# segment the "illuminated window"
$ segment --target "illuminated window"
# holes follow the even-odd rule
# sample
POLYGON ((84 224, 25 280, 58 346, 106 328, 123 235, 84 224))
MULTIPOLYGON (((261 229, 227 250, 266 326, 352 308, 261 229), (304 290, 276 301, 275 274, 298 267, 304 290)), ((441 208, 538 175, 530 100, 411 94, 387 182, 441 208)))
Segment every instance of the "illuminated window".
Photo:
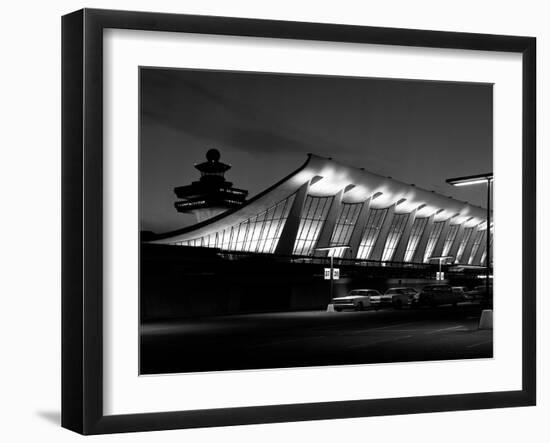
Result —
POLYGON ((460 225, 456 224, 455 225, 451 225, 451 226, 445 239, 445 240, 442 252, 442 256, 447 256, 456 238, 460 225))
POLYGON ((412 262, 413 258, 419 243, 428 221, 427 217, 422 218, 418 218, 414 221, 409 238, 404 258, 404 262, 412 262))
POLYGON ((433 227, 428 239, 424 256, 424 262, 427 262, 430 257, 431 257, 434 250, 443 228, 445 221, 434 223, 433 227))
POLYGON ((470 238, 474 228, 470 227, 465 229, 463 236, 458 249, 456 258, 455 263, 460 263, 466 246, 470 238))
POLYGON ((380 230, 385 219, 388 209, 369 209, 368 218, 358 251, 357 259, 369 259, 371 253, 378 238, 380 230))
MULTIPOLYGON (((363 203, 356 203, 352 204, 348 203, 343 203, 340 208, 340 212, 337 219, 330 243, 330 246, 340 246, 349 245, 352 233, 357 221, 363 203)), ((333 257, 342 257, 345 252, 345 249, 339 249, 332 252, 333 257)))
POLYGON ((276 247, 280 237, 291 207, 294 201, 295 195, 291 196, 257 215, 236 225, 227 228, 221 231, 198 238, 180 242, 176 244, 187 246, 198 246, 216 248, 231 251, 241 251, 265 253, 273 253, 276 247))
POLYGON ((473 264, 473 262, 475 258, 476 253, 477 253, 482 241, 485 231, 481 230, 478 230, 476 234, 470 256, 468 260, 469 265, 473 264))
POLYGON ((333 197, 313 197, 308 195, 302 213, 293 252, 293 254, 300 255, 312 255, 322 228, 326 219, 333 197))
POLYGON ((382 261, 391 261, 397 247, 399 240, 403 233, 410 214, 396 214, 393 219, 389 230, 384 249, 382 257, 382 261))

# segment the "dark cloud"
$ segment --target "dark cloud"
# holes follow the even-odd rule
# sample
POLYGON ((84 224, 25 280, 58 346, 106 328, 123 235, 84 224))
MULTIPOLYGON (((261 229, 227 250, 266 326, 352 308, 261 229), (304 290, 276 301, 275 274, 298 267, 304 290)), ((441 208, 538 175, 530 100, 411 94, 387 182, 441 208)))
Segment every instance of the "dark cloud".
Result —
POLYGON ((475 84, 339 77, 270 74, 191 70, 142 68, 140 72, 141 142, 140 200, 142 228, 160 231, 177 228, 190 223, 193 219, 177 213, 173 207, 172 187, 190 182, 198 177, 193 164, 202 161, 207 148, 216 147, 222 151, 223 160, 234 166, 227 176, 236 186, 250 190, 252 196, 299 166, 308 152, 332 157, 344 163, 361 167, 477 204, 484 204, 483 192, 478 189, 451 188, 444 183, 446 177, 492 171, 492 85, 475 84))

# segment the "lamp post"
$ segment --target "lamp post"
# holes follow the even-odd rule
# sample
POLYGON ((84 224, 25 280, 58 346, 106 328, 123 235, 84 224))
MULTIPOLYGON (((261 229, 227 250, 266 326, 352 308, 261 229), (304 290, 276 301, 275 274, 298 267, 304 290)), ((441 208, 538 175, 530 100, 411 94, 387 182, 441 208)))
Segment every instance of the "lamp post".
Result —
POLYGON ((487 223, 486 246, 486 296, 489 297, 490 285, 490 267, 491 257, 490 250, 491 208, 491 193, 493 178, 493 172, 482 174, 447 179, 446 182, 451 185, 456 186, 466 186, 486 183, 487 189, 487 223))
POLYGON ((329 303, 333 298, 333 284, 334 277, 333 279, 334 261, 334 251, 341 250, 350 249, 350 245, 344 245, 340 246, 335 246, 319 247, 314 249, 317 251, 328 251, 330 258, 330 296, 329 303))
POLYGON ((454 258, 455 257, 451 256, 447 255, 448 256, 433 256, 428 259, 429 260, 436 260, 436 258, 439 262, 439 275, 441 275, 442 263, 443 262, 446 260, 454 258))

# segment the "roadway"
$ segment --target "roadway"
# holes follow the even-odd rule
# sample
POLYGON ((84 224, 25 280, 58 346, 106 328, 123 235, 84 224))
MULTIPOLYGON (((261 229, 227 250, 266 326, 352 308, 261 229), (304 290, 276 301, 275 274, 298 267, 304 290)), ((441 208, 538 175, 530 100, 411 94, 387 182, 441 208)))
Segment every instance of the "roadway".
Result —
POLYGON ((492 330, 478 330, 480 310, 477 306, 462 304, 458 308, 442 307, 435 309, 404 310, 383 309, 378 311, 340 312, 309 311, 253 314, 198 318, 147 323, 141 326, 141 374, 149 374, 313 366, 479 358, 492 358, 492 330))

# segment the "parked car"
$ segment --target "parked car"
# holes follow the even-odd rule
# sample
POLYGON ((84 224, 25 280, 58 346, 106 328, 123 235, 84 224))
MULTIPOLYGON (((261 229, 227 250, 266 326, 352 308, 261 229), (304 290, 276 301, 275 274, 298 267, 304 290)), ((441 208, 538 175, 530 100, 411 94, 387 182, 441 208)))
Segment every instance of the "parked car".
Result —
POLYGON ((381 305, 382 301, 380 292, 374 289, 355 289, 350 291, 347 296, 333 298, 332 302, 334 306, 335 311, 339 312, 345 309, 352 309, 358 311, 370 308, 378 309, 381 305))
POLYGON ((423 306, 428 306, 435 307, 441 305, 449 304, 456 306, 458 302, 464 301, 463 295, 453 291, 453 289, 450 285, 442 284, 432 284, 424 287, 413 299, 412 306, 418 307, 423 306))
POLYGON ((468 288, 465 286, 453 286, 452 289, 454 293, 461 295, 462 299, 465 300, 467 299, 466 294, 468 292, 468 288))
POLYGON ((489 287, 489 293, 487 293, 487 289, 486 285, 480 285, 473 288, 473 290, 467 292, 465 295, 468 300, 478 302, 485 306, 492 306, 493 298, 493 289, 491 284, 489 287))
POLYGON ((394 288, 389 288, 382 297, 386 303, 390 304, 396 309, 400 309, 406 306, 410 306, 414 297, 417 293, 416 289, 409 287, 396 287, 394 288))

